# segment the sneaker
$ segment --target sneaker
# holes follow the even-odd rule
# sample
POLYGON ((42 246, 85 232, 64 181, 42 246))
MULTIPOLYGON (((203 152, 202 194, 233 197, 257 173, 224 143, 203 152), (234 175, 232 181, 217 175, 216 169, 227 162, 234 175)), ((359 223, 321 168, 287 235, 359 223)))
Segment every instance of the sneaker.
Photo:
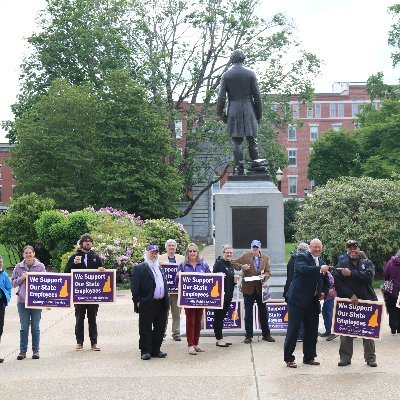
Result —
POLYGON ((92 350, 95 351, 99 351, 102 349, 96 344, 92 344, 91 347, 92 350))
POLYGON ((26 358, 26 352, 28 352, 24 349, 21 349, 20 352, 17 357, 17 360, 22 360, 26 358))
POLYGON ((33 349, 33 352, 32 359, 39 359, 40 357, 39 353, 39 349, 33 349))

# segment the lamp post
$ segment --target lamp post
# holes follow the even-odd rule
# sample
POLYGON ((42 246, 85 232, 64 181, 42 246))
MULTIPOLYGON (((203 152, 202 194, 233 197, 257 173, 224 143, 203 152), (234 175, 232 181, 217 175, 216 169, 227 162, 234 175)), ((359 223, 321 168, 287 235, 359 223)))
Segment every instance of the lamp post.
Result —
POLYGON ((279 167, 278 170, 276 172, 276 177, 278 190, 281 191, 281 186, 283 174, 282 170, 279 167))

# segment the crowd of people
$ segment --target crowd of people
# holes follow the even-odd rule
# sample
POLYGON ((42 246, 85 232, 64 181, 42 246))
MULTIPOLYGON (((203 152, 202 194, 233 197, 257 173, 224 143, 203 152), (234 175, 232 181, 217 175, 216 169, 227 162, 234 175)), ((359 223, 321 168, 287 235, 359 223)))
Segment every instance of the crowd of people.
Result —
MULTIPOLYGON (((374 265, 361 250, 356 240, 347 241, 346 252, 340 258, 336 266, 328 266, 322 257, 323 245, 319 239, 313 239, 309 244, 300 242, 287 267, 287 279, 284 291, 289 317, 284 346, 284 360, 288 368, 297 368, 294 353, 297 342, 303 341, 303 363, 315 366, 321 364, 317 359, 317 349, 319 316, 323 299, 322 313, 326 332, 319 335, 329 341, 339 336, 332 331, 332 317, 335 296, 350 299, 352 305, 356 306, 359 300, 378 300, 372 285, 375 271, 374 265)), ((170 238, 165 244, 166 253, 159 255, 159 245, 148 245, 145 251, 144 261, 132 269, 131 288, 135 312, 139 314, 139 347, 142 360, 168 357, 160 348, 166 335, 169 311, 172 317, 172 338, 176 341, 181 341, 180 330, 181 309, 178 305, 178 294, 169 292, 163 265, 173 265, 177 267, 176 284, 182 272, 211 274, 210 266, 200 256, 196 243, 189 243, 184 255, 176 254, 177 242, 170 238)), ((253 240, 248 251, 233 259, 234 251, 232 245, 224 245, 220 256, 215 261, 212 272, 224 274, 224 299, 222 308, 214 311, 213 327, 217 346, 227 348, 233 344, 223 339, 223 322, 228 313, 236 284, 243 295, 245 332, 244 343, 251 344, 253 336, 253 318, 254 302, 258 305, 258 314, 263 341, 274 342, 268 323, 268 309, 262 299, 263 284, 270 278, 270 259, 261 249, 261 241, 253 240)), ((25 307, 26 279, 28 272, 46 272, 45 266, 35 258, 35 252, 32 246, 25 246, 22 254, 23 260, 15 266, 10 280, 3 268, 3 260, 0 255, 0 339, 3 332, 5 309, 10 301, 12 288, 17 288, 17 307, 20 320, 20 351, 16 359, 23 360, 27 356, 30 328, 31 334, 32 359, 39 359, 41 309, 25 307)), ((392 334, 400 333, 400 310, 396 305, 400 289, 400 251, 385 265, 384 276, 387 283, 384 293, 389 317, 389 323, 392 334)), ((75 323, 76 351, 82 350, 84 341, 84 320, 87 315, 91 350, 100 351, 97 341, 97 322, 98 304, 75 304, 75 323)), ((104 270, 100 257, 92 251, 93 239, 90 234, 84 234, 78 241, 79 248, 69 259, 64 272, 70 273, 72 269, 91 269, 104 270)), ((199 344, 204 308, 183 307, 186 317, 186 335, 188 354, 194 356, 205 351, 199 344)), ((340 335, 339 361, 337 366, 347 366, 351 364, 354 337, 340 335)), ((365 361, 369 367, 377 367, 374 339, 363 339, 365 361)))

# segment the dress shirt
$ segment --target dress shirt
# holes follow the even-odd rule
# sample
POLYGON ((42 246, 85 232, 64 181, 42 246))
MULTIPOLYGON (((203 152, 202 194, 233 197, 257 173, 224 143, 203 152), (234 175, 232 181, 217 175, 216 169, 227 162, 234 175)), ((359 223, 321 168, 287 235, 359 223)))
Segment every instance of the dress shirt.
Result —
POLYGON ((162 274, 159 267, 150 267, 153 273, 155 281, 156 286, 154 292, 154 299, 160 299, 164 298, 165 293, 164 292, 164 282, 162 274))

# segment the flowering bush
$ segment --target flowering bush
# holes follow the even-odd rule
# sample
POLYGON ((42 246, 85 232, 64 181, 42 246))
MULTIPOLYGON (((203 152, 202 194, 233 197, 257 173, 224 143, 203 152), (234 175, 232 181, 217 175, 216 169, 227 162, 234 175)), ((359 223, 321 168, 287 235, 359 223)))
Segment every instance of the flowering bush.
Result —
POLYGON ((168 239, 172 239, 176 240, 177 244, 177 253, 184 254, 187 246, 190 242, 190 238, 182 225, 171 220, 167 219, 153 219, 149 220, 146 220, 143 226, 144 231, 146 236, 147 244, 155 244, 159 245, 160 249, 160 253, 165 252, 165 243, 168 239))
POLYGON ((296 215, 296 233, 295 238, 296 242, 309 241, 316 237, 320 238, 324 245, 324 253, 329 259, 331 263, 335 264, 339 255, 345 251, 345 244, 348 239, 355 239, 360 244, 361 248, 374 263, 376 267, 381 268, 390 257, 400 249, 400 203, 397 198, 400 191, 400 181, 363 177, 365 178, 342 178, 330 181, 324 186, 317 188, 313 193, 313 197, 302 206, 296 215))

